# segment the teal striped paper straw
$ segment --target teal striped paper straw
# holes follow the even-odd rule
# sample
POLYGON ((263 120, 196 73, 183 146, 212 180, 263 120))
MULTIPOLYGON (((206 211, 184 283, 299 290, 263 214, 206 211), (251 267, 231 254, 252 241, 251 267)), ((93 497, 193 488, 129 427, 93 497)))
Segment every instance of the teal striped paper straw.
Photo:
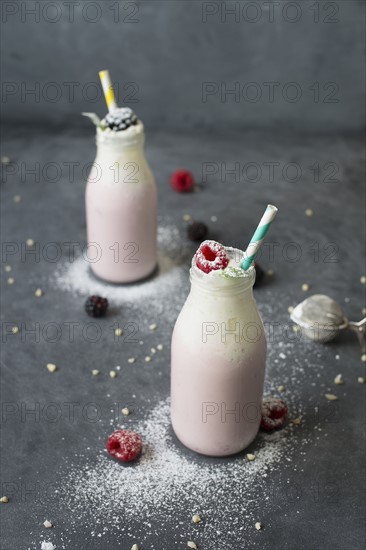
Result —
POLYGON ((252 264, 255 257, 257 253, 272 222, 276 215, 278 210, 275 206, 271 205, 267 205, 266 210, 252 238, 244 255, 244 259, 241 266, 244 271, 248 270, 252 264))

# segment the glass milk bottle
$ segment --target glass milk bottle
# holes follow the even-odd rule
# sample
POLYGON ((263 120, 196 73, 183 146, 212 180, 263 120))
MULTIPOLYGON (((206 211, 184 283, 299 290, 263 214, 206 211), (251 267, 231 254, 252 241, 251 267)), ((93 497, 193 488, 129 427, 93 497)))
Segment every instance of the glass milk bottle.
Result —
POLYGON ((89 176, 86 189, 86 214, 88 243, 93 251, 92 269, 97 276, 107 281, 115 283, 127 283, 143 279, 153 272, 157 264, 156 251, 156 220, 157 194, 154 178, 144 155, 144 126, 139 120, 137 124, 121 131, 97 128, 97 155, 89 176))
POLYGON ((238 269, 228 269, 234 265, 239 267, 243 252, 232 248, 225 248, 231 261, 225 275, 215 272, 208 275, 197 268, 193 259, 190 273, 191 291, 176 322, 172 339, 171 376, 171 415, 174 431, 182 443, 196 452, 213 456, 222 456, 234 454, 246 448, 256 436, 260 425, 266 354, 266 341, 263 324, 258 312, 252 290, 255 279, 255 267, 245 271, 238 269))

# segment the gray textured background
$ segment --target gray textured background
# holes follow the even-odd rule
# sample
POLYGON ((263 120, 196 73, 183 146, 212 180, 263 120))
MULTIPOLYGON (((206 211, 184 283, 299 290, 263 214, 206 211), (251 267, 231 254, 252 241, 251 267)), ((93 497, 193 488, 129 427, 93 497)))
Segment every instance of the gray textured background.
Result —
POLYGON ((283 0, 275 2, 210 2, 180 1, 96 2, 97 8, 85 0, 68 9, 61 0, 52 2, 2 1, 3 36, 2 73, 7 86, 2 103, 5 119, 12 122, 51 123, 70 126, 85 124, 77 117, 82 110, 89 110, 104 114, 104 100, 96 101, 98 70, 109 67, 114 81, 120 82, 120 100, 133 106, 149 128, 176 129, 196 127, 219 127, 223 131, 235 127, 252 127, 301 128, 322 133, 337 130, 359 130, 363 123, 363 107, 364 2, 360 0, 343 0, 336 2, 305 0, 290 3, 283 0), (202 87, 204 82, 215 83, 219 91, 202 103, 202 87), (245 92, 238 97, 231 95, 221 97, 221 88, 234 89, 236 85, 245 92), (273 101, 269 101, 269 91, 265 83, 277 83, 273 101), (38 98, 24 92, 38 87, 38 98), (312 88, 317 81, 320 87, 319 99, 312 88), (28 13, 36 5, 39 16, 28 13), (294 82, 298 85, 297 92, 287 84, 294 82), (292 102, 285 99, 295 97, 299 94, 298 101, 292 102), (226 12, 230 8, 236 9, 235 16, 226 12), (256 93, 261 94, 256 101, 250 101, 256 93), (249 83, 255 83, 255 87, 244 88, 249 83), (74 98, 70 91, 71 86, 75 92, 74 98))

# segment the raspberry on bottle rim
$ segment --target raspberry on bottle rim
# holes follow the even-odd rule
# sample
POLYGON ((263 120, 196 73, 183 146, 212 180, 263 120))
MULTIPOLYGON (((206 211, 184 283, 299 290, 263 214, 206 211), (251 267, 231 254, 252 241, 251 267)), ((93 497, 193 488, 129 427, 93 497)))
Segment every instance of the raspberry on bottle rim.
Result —
POLYGON ((209 240, 205 240, 200 246, 195 255, 195 262, 197 267, 202 271, 207 274, 215 270, 223 270, 228 266, 230 259, 226 251, 224 246, 219 243, 215 241, 209 240))

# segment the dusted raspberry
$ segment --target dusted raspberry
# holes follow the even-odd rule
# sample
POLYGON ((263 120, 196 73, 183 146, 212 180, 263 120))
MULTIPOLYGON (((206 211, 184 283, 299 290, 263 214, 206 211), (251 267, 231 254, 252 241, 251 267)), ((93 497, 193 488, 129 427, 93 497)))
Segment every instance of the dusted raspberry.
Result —
POLYGON ((287 419, 288 415, 288 408, 286 404, 282 399, 273 397, 268 397, 263 399, 262 404, 262 411, 261 428, 267 431, 271 431, 279 429, 283 427, 287 419))
POLYGON ((106 448, 109 454, 115 458, 123 462, 129 462, 135 459, 140 455, 142 448, 142 440, 140 435, 136 432, 129 430, 117 430, 109 437, 106 444, 106 448))
POLYGON ((102 297, 93 295, 88 298, 85 303, 84 307, 86 312, 89 316, 96 317, 100 317, 104 316, 108 308, 109 303, 107 299, 102 297))
POLYGON ((207 237, 208 233, 208 227, 202 222, 196 222, 196 221, 187 226, 187 235, 190 240, 196 242, 202 242, 207 237))
POLYGON ((226 252, 225 247, 215 241, 209 240, 205 240, 201 245, 197 251, 195 255, 195 261, 198 268, 205 273, 209 273, 214 270, 225 269, 229 263, 229 257, 226 252))
POLYGON ((254 286, 255 286, 261 282, 264 277, 265 273, 264 271, 257 262, 254 262, 255 272, 256 270, 256 276, 254 286))
POLYGON ((194 185, 194 180, 193 176, 190 171, 184 170, 178 170, 171 175, 170 182, 172 188, 176 191, 182 193, 191 191, 194 185))

